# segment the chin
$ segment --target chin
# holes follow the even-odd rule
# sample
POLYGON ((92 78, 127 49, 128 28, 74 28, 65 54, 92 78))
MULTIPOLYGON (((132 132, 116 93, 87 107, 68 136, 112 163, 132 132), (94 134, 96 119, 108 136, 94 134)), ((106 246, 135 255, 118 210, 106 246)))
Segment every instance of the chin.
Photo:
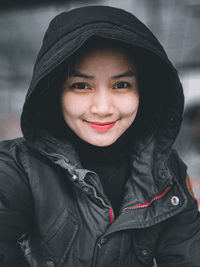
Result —
POLYGON ((105 147, 113 144, 117 139, 116 137, 116 139, 108 140, 96 140, 98 139, 94 140, 84 140, 87 142, 92 145, 100 147, 105 147))

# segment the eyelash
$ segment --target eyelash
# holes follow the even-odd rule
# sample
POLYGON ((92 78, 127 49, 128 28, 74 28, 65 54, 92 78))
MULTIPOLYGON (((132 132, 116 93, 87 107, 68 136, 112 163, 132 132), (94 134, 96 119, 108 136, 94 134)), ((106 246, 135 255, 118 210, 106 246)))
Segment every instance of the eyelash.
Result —
POLYGON ((71 85, 71 88, 74 89, 84 90, 85 89, 89 89, 89 87, 86 83, 82 82, 77 82, 79 83, 75 83, 71 85), (79 86, 82 85, 87 86, 87 88, 79 88, 75 86, 79 86))
POLYGON ((116 83, 113 88, 116 89, 121 89, 119 88, 125 89, 131 87, 131 84, 127 82, 123 81, 119 81, 121 82, 116 83), (126 86, 125 87, 121 87, 115 88, 115 86, 119 85, 123 85, 121 84, 126 84, 126 86))
MULTIPOLYGON (((131 84, 127 82, 123 81, 121 81, 117 83, 113 86, 113 89, 125 89, 131 87, 131 84), (122 87, 122 83, 124 85, 125 83, 125 88, 123 85, 122 87), (121 85, 121 87, 115 87, 118 86, 121 85)), ((90 88, 86 83, 82 82, 77 82, 79 83, 75 83, 71 85, 71 88, 74 89, 84 90, 85 89, 90 89, 90 88), (81 87, 83 88, 78 87, 83 85, 84 87, 85 88, 81 87)))

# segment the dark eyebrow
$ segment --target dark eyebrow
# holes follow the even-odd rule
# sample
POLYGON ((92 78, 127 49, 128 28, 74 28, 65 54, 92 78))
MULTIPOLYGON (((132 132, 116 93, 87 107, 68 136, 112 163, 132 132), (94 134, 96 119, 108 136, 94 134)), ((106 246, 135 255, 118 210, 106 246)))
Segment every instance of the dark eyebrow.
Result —
MULTIPOLYGON (((116 79, 124 77, 129 77, 136 76, 136 73, 131 70, 129 70, 125 72, 117 75, 115 75, 110 78, 115 79, 116 79)), ((72 71, 72 74, 71 72, 70 77, 78 77, 90 79, 96 78, 94 76, 82 73, 78 71, 72 71)))
POLYGON ((129 70, 125 72, 111 77, 113 78, 111 79, 116 79, 124 77, 129 77, 136 76, 136 73, 131 70, 129 70))
POLYGON ((95 77, 93 76, 82 73, 78 71, 72 71, 72 74, 71 72, 70 77, 78 77, 91 79, 95 77))

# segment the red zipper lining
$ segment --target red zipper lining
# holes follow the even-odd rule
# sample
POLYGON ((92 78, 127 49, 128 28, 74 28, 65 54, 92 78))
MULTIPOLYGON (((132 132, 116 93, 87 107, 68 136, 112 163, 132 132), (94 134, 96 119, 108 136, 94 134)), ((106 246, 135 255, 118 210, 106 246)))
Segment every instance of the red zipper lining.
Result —
POLYGON ((153 201, 154 201, 161 198, 168 192, 171 187, 167 187, 161 194, 155 197, 148 202, 146 203, 141 204, 136 206, 132 206, 124 208, 123 211, 127 210, 128 209, 138 209, 147 207, 151 205, 153 201))
POLYGON ((113 213, 111 208, 109 208, 110 215, 111 219, 111 225, 113 222, 113 213))

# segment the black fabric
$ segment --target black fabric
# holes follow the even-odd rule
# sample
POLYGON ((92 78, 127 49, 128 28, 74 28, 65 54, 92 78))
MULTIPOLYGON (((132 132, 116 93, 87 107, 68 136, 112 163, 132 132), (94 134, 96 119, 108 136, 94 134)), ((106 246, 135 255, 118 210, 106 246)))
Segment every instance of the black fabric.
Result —
POLYGON ((127 155, 123 154, 120 154, 114 163, 109 163, 98 165, 92 164, 89 162, 86 163, 85 167, 97 173, 99 177, 103 187, 104 191, 111 203, 111 205, 114 211, 115 216, 117 216, 119 211, 120 202, 122 199, 124 186, 129 177, 130 173, 128 159, 127 155))
MULTIPOLYGON (((66 76, 67 63, 71 56, 85 43, 92 38, 97 37, 124 43, 129 46, 129 52, 135 56, 139 70, 139 78, 141 110, 146 112, 144 117, 142 113, 141 120, 145 120, 145 125, 153 128, 161 147, 163 142, 162 138, 167 139, 166 145, 170 148, 179 131, 182 119, 184 99, 182 88, 176 71, 167 57, 163 48, 155 37, 144 24, 131 14, 123 10, 106 6, 91 6, 75 9, 61 14, 53 19, 50 24, 45 35, 41 49, 38 55, 33 74, 31 83, 27 94, 21 118, 21 123, 22 131, 26 139, 32 142, 37 139, 38 132, 43 122, 38 123, 38 118, 42 116, 44 125, 51 111, 52 106, 44 95, 45 106, 49 108, 38 112, 38 104, 44 92, 48 95, 48 91, 52 89, 45 77, 50 76, 54 77, 54 75, 63 63, 66 76), (47 115, 44 116, 43 112, 47 115)), ((55 85, 52 90, 59 90, 55 85)), ((53 120, 56 124, 57 117, 53 120)), ((63 80, 63 76, 58 79, 63 80)))
MULTIPOLYGON (((134 267, 152 267, 155 260, 159 267, 199 267, 200 257, 200 216, 197 203, 189 194, 186 184, 186 166, 175 153, 172 148, 181 124, 184 101, 183 90, 176 71, 159 42, 146 26, 131 14, 123 10, 106 6, 89 6, 62 13, 52 20, 46 33, 35 65, 31 84, 26 97, 21 118, 21 127, 25 137, 0 143, 0 263, 5 267, 20 267, 23 259, 32 267, 44 266, 67 267, 134 267), (89 161, 84 162, 84 150, 78 152, 65 129, 57 127, 56 122, 62 120, 58 110, 53 109, 60 104, 57 97, 60 92, 60 83, 65 78, 68 61, 82 45, 96 36, 103 39, 109 39, 127 44, 129 49, 136 57, 140 90, 140 115, 136 131, 131 132, 128 147, 131 152, 126 154, 130 168, 127 182, 119 180, 123 191, 117 216, 114 215, 102 189, 99 177, 101 177, 102 183, 110 170, 101 169, 101 165, 96 166, 98 155, 93 163, 87 147, 89 161), (82 166, 79 159, 85 165, 92 163, 92 168, 99 172, 99 176, 82 166), (58 71, 61 75, 56 83, 53 82, 58 71), (51 122, 51 126, 55 128, 54 135, 46 121, 51 122)), ((115 159, 116 164, 120 158, 120 171, 114 167, 118 177, 124 172, 126 162, 119 152, 115 159)), ((105 169, 107 164, 101 160, 105 169)), ((106 151, 106 156, 111 152, 106 151)))
MULTIPOLYGON (((172 172, 174 179, 159 192, 161 193, 170 185, 171 189, 161 197, 156 198, 149 207, 121 212, 112 224, 109 209, 94 197, 94 192, 81 184, 82 174, 77 172, 78 180, 70 177, 70 165, 63 165, 63 161, 59 161, 54 153, 50 163, 46 156, 39 154, 28 146, 23 137, 19 139, 0 143, 0 240, 0 262, 4 267, 43 266, 50 264, 66 267, 76 266, 80 267, 87 266, 103 267, 108 266, 131 267, 135 265, 138 267, 153 266, 153 258, 156 258, 159 267, 192 267, 198 267, 200 259, 199 251, 200 229, 200 218, 196 201, 189 194, 185 183, 186 167, 174 152, 170 156, 169 160, 165 164, 165 173, 168 177, 172 172), (179 205, 172 205, 170 199, 175 196, 179 198, 179 205), (18 253, 20 246, 22 251, 18 253), (22 264, 26 259, 26 265, 22 264)), ((132 197, 138 199, 143 191, 139 190, 137 183, 133 192, 129 191, 129 200, 123 200, 125 206, 129 205, 132 197)), ((148 198, 144 195, 141 204, 145 203, 158 196, 158 193, 148 198)))
POLYGON ((104 147, 100 147, 92 145, 82 140, 71 132, 68 136, 70 140, 74 146, 79 156, 80 161, 85 169, 91 170, 98 174, 105 193, 109 200, 116 216, 117 216, 119 207, 123 192, 123 188, 130 175, 130 168, 129 164, 130 160, 129 158, 131 139, 131 129, 128 129, 116 142, 109 146, 104 147))

